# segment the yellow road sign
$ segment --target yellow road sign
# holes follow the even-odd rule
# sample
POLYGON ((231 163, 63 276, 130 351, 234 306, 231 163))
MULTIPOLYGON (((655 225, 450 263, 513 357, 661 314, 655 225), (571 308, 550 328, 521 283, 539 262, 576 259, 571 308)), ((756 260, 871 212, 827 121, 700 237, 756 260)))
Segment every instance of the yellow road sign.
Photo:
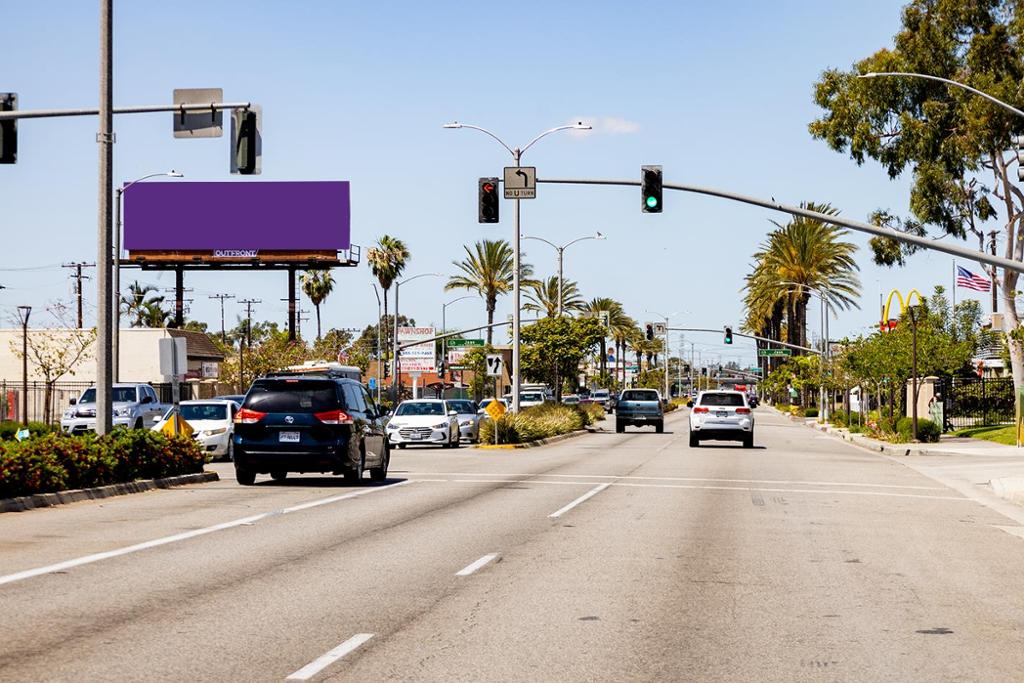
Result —
POLYGON ((182 436, 189 437, 193 436, 194 430, 189 423, 181 418, 180 414, 175 413, 171 418, 165 422, 161 429, 162 433, 167 436, 175 436, 175 425, 177 422, 177 433, 182 436))
POLYGON ((491 418, 496 421, 506 412, 504 404, 501 401, 495 400, 490 402, 485 409, 491 418))

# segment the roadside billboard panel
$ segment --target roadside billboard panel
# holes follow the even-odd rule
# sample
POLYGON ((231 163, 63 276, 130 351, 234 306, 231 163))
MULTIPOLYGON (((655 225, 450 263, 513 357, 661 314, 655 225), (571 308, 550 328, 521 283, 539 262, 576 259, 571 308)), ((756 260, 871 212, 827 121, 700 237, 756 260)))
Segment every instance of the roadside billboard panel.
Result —
POLYGON ((413 372, 432 373, 436 372, 435 351, 435 343, 432 338, 436 335, 434 327, 399 327, 397 338, 399 346, 421 340, 431 340, 408 348, 401 349, 399 358, 401 371, 407 373, 413 372))

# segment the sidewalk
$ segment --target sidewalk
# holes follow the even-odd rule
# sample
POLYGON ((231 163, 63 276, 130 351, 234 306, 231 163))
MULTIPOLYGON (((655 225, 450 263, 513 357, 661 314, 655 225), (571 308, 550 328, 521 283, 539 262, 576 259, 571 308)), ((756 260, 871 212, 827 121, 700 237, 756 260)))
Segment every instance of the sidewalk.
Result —
POLYGON ((936 444, 891 444, 827 424, 819 424, 814 419, 790 418, 812 428, 905 465, 1024 525, 1024 449, 981 440, 961 437, 944 437, 936 444))

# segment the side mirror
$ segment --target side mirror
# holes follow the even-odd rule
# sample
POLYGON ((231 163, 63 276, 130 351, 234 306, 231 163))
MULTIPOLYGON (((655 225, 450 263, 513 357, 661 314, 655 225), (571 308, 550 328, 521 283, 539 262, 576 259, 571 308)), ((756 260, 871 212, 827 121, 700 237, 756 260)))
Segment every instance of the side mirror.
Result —
POLYGON ((75 398, 70 398, 69 403, 69 405, 76 405, 77 403, 77 399, 75 398))
POLYGON ((140 402, 142 404, 147 404, 152 402, 152 397, 147 395, 145 397, 144 395, 140 402))

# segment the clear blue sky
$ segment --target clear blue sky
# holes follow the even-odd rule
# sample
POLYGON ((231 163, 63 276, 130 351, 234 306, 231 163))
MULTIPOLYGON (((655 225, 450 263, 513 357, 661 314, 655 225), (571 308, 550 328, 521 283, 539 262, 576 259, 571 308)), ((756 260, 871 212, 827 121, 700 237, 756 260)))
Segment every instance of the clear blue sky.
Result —
MULTIPOLYGON (((352 181, 353 242, 369 246, 384 232, 404 238, 413 253, 407 273, 450 272, 464 245, 483 238, 511 238, 512 205, 504 202, 499 226, 476 223, 476 178, 500 173, 508 154, 490 139, 474 131, 441 129, 452 119, 488 127, 516 146, 544 129, 580 118, 595 123, 594 134, 550 136, 523 158, 543 176, 638 177, 641 163, 661 163, 667 180, 717 186, 795 204, 803 200, 834 203, 846 216, 863 219, 877 207, 907 212, 907 182, 889 180, 877 164, 857 165, 808 136, 807 125, 817 114, 811 86, 824 68, 845 67, 890 42, 899 25, 900 1, 836 0, 831 2, 633 3, 376 3, 223 1, 115 2, 115 104, 168 103, 175 87, 223 87, 226 99, 258 102, 264 109, 263 180, 343 179, 352 181)), ((566 276, 577 280, 585 297, 614 296, 640 321, 651 318, 645 311, 685 311, 673 324, 716 327, 740 321, 742 280, 774 217, 771 212, 710 198, 668 193, 663 215, 642 215, 636 188, 540 187, 537 200, 523 202, 523 230, 560 243, 600 229, 609 240, 579 244, 567 251, 566 276)), ((66 261, 95 260, 97 157, 94 118, 22 121, 18 165, 0 167, 0 203, 5 244, 0 261, 0 306, 6 320, 18 303, 41 308, 56 300, 72 301, 66 261)), ((21 108, 96 106, 98 90, 98 2, 39 0, 6 7, 2 89, 19 92, 21 108)), ((228 139, 174 140, 169 114, 116 116, 115 181, 175 167, 193 180, 228 180, 228 139)), ((862 248, 863 310, 844 313, 832 326, 833 336, 859 332, 878 318, 878 292, 951 283, 951 258, 937 253, 916 255, 904 270, 876 269, 862 248)), ((284 273, 187 274, 185 286, 194 288, 191 316, 218 327, 217 291, 262 299, 257 316, 286 322, 284 273)), ((323 308, 325 327, 364 327, 377 315, 369 268, 335 270, 336 289, 323 308)), ((461 294, 442 292, 442 279, 423 278, 401 294, 402 311, 421 324, 440 323, 440 304, 461 294)), ((524 242, 528 260, 540 276, 555 273, 555 253, 543 243, 524 242)), ((449 324, 469 326, 483 322, 483 303, 467 300, 449 307, 449 324)), ((706 354, 753 357, 747 345, 722 348, 719 337, 693 337, 706 354)), ((123 277, 171 288, 174 275, 130 272, 123 277)), ((87 282, 87 322, 94 317, 93 280, 87 282)), ((507 299, 498 304, 500 319, 510 311, 507 299)), ((241 309, 229 303, 229 321, 241 309)))

